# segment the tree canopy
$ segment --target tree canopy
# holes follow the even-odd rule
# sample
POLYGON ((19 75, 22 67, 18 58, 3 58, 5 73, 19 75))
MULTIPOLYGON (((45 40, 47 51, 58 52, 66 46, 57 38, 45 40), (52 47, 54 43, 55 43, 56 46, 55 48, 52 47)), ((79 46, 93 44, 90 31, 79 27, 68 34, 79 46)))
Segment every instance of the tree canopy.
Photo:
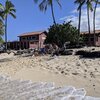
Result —
POLYGON ((47 39, 46 37, 45 43, 49 44, 50 43, 55 43, 59 46, 62 47, 65 42, 69 42, 73 44, 73 43, 77 43, 78 41, 77 42, 78 38, 78 32, 77 28, 72 25, 71 22, 68 22, 66 23, 53 25, 49 27, 51 28, 48 29, 47 39))

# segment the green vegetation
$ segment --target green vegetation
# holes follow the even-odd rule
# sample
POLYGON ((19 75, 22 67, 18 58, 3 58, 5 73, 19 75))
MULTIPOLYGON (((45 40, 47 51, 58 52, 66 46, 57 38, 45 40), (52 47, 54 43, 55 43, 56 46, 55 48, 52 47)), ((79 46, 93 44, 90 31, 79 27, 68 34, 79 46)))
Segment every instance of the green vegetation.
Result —
POLYGON ((59 46, 62 47, 63 46, 65 42, 70 42, 72 44, 77 44, 79 36, 78 38, 78 32, 77 28, 71 25, 71 22, 67 22, 67 23, 60 24, 56 24, 55 26, 55 24, 49 27, 51 28, 47 29, 49 30, 47 36, 46 41, 45 39, 45 43, 49 43, 47 44, 51 43, 55 43, 59 46))
POLYGON ((4 34, 4 25, 2 17, 2 12, 3 8, 2 10, 3 7, 1 3, 0 6, 0 43, 4 42, 3 41, 2 37, 4 34))
POLYGON ((4 31, 3 22, 0 18, 0 43, 4 42, 3 41, 2 36, 4 35, 4 31))
POLYGON ((7 26, 8 20, 7 22, 8 16, 9 15, 10 15, 14 18, 16 18, 15 14, 16 10, 15 10, 14 6, 11 1, 7 0, 6 1, 4 7, 3 5, 1 6, 2 10, 0 16, 2 16, 2 17, 5 22, 5 36, 6 48, 7 50, 7 26))

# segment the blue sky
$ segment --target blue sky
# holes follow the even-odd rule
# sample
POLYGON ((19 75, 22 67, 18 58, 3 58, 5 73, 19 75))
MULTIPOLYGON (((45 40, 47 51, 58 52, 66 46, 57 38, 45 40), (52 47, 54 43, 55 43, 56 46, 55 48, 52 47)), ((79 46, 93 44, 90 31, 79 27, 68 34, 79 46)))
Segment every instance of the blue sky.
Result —
MULTIPOLYGON (((51 11, 49 7, 47 11, 45 12, 47 13, 40 12, 40 11, 37 4, 35 4, 33 0, 11 0, 15 6, 16 10, 16 14, 17 18, 15 19, 13 19, 10 15, 8 18, 8 40, 18 40, 18 35, 26 32, 39 31, 43 30, 47 30, 48 27, 49 29, 49 26, 53 24, 51 13, 51 11)), ((56 20, 58 23, 62 23, 64 21, 59 19, 72 14, 70 13, 76 8, 73 2, 73 0, 61 0, 61 2, 62 8, 58 8, 60 7, 55 3, 57 2, 54 2, 54 9, 56 20)), ((4 2, 7 0, 0 0, 0 2, 4 4, 4 2)))

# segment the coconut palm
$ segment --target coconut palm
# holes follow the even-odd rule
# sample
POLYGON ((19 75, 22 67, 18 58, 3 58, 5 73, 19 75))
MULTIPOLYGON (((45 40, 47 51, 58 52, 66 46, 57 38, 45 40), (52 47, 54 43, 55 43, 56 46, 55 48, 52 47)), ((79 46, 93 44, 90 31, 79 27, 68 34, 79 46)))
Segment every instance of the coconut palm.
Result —
POLYGON ((4 29, 3 26, 4 28, 3 19, 2 13, 3 9, 3 6, 0 2, 0 39, 1 37, 4 33, 4 29))
POLYGON ((91 45, 91 39, 90 41, 91 37, 90 38, 91 34, 90 23, 90 11, 93 11, 92 4, 92 0, 86 0, 87 9, 87 13, 88 25, 89 38, 89 45, 91 45))
POLYGON ((96 40, 95 29, 95 25, 96 13, 97 5, 100 4, 99 0, 93 0, 93 1, 95 4, 93 16, 93 26, 94 38, 94 45, 96 45, 96 40))
POLYGON ((7 0, 6 0, 5 5, 3 8, 3 17, 5 21, 5 40, 6 46, 5 44, 7 50, 7 26, 8 20, 7 22, 8 16, 9 15, 10 15, 14 18, 16 18, 15 14, 16 10, 15 10, 14 6, 11 1, 7 0))
MULTIPOLYGON (((54 13, 53 0, 42 0, 42 2, 40 2, 39 6, 40 10, 45 12, 46 11, 48 6, 52 7, 51 8, 52 15, 53 21, 53 22, 56 26, 56 22, 55 18, 54 13)), ((61 5, 59 1, 61 0, 55 0, 61 8, 61 5)), ((36 4, 39 0, 34 0, 36 4)))
POLYGON ((2 41, 1 40, 3 40, 2 37, 4 34, 4 25, 2 19, 0 18, 0 44, 2 41))
POLYGON ((94 38, 94 46, 96 41, 95 28, 95 17, 97 5, 98 0, 95 0, 95 4, 93 16, 93 26, 94 38))
POLYGON ((81 20, 82 7, 85 2, 85 0, 75 0, 75 2, 74 3, 79 5, 77 9, 79 11, 79 15, 78 28, 78 45, 79 43, 80 32, 81 20))
POLYGON ((0 18, 0 35, 3 35, 4 33, 4 25, 2 20, 0 18))

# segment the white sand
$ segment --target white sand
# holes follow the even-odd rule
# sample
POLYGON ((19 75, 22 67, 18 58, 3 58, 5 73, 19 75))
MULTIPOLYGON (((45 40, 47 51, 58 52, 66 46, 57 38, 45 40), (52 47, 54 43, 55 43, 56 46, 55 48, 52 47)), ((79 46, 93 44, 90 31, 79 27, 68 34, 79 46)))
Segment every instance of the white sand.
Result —
POLYGON ((53 59, 48 56, 34 57, 14 57, 13 54, 7 55, 9 54, 0 54, 0 73, 4 74, 8 74, 8 75, 13 77, 15 79, 25 79, 31 80, 34 82, 41 82, 39 81, 46 82, 56 82, 54 83, 58 86, 73 86, 77 88, 85 88, 86 92, 87 90, 87 95, 90 96, 100 97, 100 58, 96 59, 79 59, 79 57, 77 56, 61 56, 57 58, 53 59))

